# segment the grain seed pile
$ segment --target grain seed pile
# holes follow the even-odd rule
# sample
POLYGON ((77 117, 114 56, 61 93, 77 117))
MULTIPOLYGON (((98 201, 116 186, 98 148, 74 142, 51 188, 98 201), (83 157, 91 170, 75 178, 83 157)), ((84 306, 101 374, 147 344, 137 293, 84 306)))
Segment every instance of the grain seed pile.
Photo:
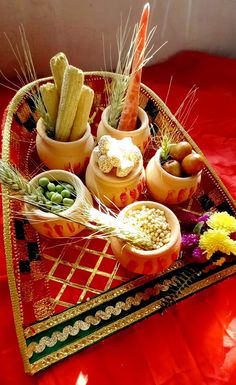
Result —
POLYGON ((144 205, 142 205, 140 209, 130 210, 126 213, 126 215, 123 220, 123 222, 131 226, 137 227, 139 228, 150 237, 153 243, 153 249, 157 249, 167 244, 170 240, 171 233, 171 229, 166 219, 164 211, 156 208, 150 208, 144 205))

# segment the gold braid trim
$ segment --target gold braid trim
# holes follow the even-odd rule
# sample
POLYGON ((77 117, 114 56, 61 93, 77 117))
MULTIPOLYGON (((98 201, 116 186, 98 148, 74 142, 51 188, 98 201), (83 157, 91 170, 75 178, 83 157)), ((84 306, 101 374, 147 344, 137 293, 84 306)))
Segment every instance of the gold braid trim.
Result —
POLYGON ((91 325, 95 326, 99 324, 103 320, 109 320, 112 316, 116 316, 120 315, 121 311, 127 311, 131 309, 131 307, 140 305, 141 301, 145 301, 149 300, 151 296, 158 295, 160 291, 167 291, 170 285, 174 282, 176 277, 175 276, 170 280, 164 280, 162 284, 157 283, 153 288, 148 288, 142 293, 140 292, 136 293, 134 297, 130 297, 126 298, 125 302, 118 301, 115 306, 107 306, 105 311, 99 310, 95 313, 95 317, 91 315, 86 317, 84 321, 80 320, 76 321, 73 326, 65 326, 62 332, 58 331, 53 332, 51 337, 45 336, 40 339, 39 343, 33 342, 28 345, 28 357, 31 358, 34 353, 42 353, 46 347, 51 347, 55 346, 57 342, 62 342, 66 340, 70 335, 75 337, 80 331, 85 331, 89 329, 91 325))
MULTIPOLYGON (((67 310, 60 314, 57 314, 45 320, 39 322, 33 325, 33 327, 29 326, 24 331, 25 337, 28 338, 39 333, 59 324, 69 320, 80 315, 87 310, 92 311, 92 309, 109 301, 140 286, 151 281, 155 278, 163 275, 163 273, 158 273, 160 274, 142 276, 136 279, 126 283, 122 285, 91 299, 87 302, 82 303, 67 310)), ((169 272, 177 269, 183 266, 183 261, 180 260, 173 263, 165 272, 169 272)))
MULTIPOLYGON (((25 340, 22 324, 21 306, 16 285, 12 255, 12 245, 11 240, 12 236, 11 231, 10 214, 10 203, 7 195, 8 189, 4 186, 2 186, 2 197, 3 215, 4 221, 3 225, 4 241, 7 271, 9 287, 13 311, 14 320, 18 341, 24 364, 25 371, 30 373, 30 365, 27 358, 27 346, 25 340)), ((12 99, 7 108, 7 113, 3 131, 2 154, 2 160, 6 162, 10 162, 10 149, 11 127, 14 114, 22 100, 30 89, 40 82, 39 80, 28 84, 20 89, 12 99)), ((46 78, 41 80, 47 81, 52 78, 46 78)))
MULTIPOLYGON (((113 322, 113 323, 98 330, 88 336, 86 336, 77 341, 70 344, 58 350, 39 360, 35 363, 31 365, 31 373, 33 374, 81 350, 97 342, 111 334, 128 326, 152 314, 161 309, 161 305, 162 299, 144 307, 123 318, 113 322)), ((183 298, 216 282, 236 273, 236 266, 232 266, 205 279, 191 286, 186 288, 178 297, 178 299, 183 298)))

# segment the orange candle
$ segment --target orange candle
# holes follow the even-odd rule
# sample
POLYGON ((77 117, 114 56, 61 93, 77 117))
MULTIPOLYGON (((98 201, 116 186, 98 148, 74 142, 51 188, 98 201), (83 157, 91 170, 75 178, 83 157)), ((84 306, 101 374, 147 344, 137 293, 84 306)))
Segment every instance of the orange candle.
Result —
POLYGON ((143 9, 140 21, 135 44, 135 53, 132 65, 132 73, 126 96, 125 98, 123 110, 121 116, 118 127, 118 130, 127 131, 131 131, 136 129, 137 120, 138 112, 139 98, 141 78, 142 72, 142 68, 138 69, 142 64, 144 57, 144 52, 146 41, 147 30, 150 11, 150 7, 149 3, 146 3, 143 9))

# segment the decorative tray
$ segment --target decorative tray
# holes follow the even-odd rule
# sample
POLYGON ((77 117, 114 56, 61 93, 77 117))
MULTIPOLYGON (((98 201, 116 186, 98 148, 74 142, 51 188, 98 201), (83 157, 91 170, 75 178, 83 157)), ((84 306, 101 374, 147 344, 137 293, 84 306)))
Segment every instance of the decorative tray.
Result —
MULTIPOLYGON (((156 312, 162 312, 169 306, 235 273, 236 269, 236 258, 228 258, 222 264, 211 261, 201 264, 192 263, 186 264, 181 257, 163 274, 138 276, 127 271, 119 265, 112 253, 109 241, 99 238, 87 239, 76 237, 65 240, 51 240, 38 235, 24 216, 15 215, 21 211, 21 202, 9 200, 6 193, 3 198, 5 254, 7 261, 8 277, 17 334, 26 372, 33 374, 51 365, 156 312)), ((9 161, 17 167, 24 176, 31 177, 40 172, 45 168, 38 158, 35 145, 37 115, 28 92, 33 90, 36 84, 52 79, 48 78, 27 85, 19 90, 8 106, 4 124, 2 159, 9 161)), ((201 184, 191 201, 174 208, 180 219, 189 213, 199 215, 206 211, 226 211, 232 215, 236 215, 236 210, 233 200, 222 183, 206 161, 207 166, 203 172, 201 184)), ((157 127, 163 123, 180 132, 183 137, 191 143, 195 151, 201 152, 158 96, 142 84, 140 102, 140 106, 145 109, 152 124, 157 127)), ((86 74, 85 83, 95 90, 95 97, 91 115, 91 125, 94 136, 103 110, 106 105, 104 77, 111 77, 115 75, 96 72, 86 74)), ((141 200, 148 198, 145 193, 141 200)))

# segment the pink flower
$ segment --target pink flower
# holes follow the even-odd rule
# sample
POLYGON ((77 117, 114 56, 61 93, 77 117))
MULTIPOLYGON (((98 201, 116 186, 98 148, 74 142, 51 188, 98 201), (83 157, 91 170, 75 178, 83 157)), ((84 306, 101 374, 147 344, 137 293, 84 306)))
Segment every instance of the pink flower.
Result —
POLYGON ((210 215, 206 213, 204 214, 197 219, 197 222, 205 222, 209 219, 210 215))
POLYGON ((198 245, 199 237, 199 235, 195 234, 183 234, 182 237, 182 251, 187 250, 194 247, 198 245))

